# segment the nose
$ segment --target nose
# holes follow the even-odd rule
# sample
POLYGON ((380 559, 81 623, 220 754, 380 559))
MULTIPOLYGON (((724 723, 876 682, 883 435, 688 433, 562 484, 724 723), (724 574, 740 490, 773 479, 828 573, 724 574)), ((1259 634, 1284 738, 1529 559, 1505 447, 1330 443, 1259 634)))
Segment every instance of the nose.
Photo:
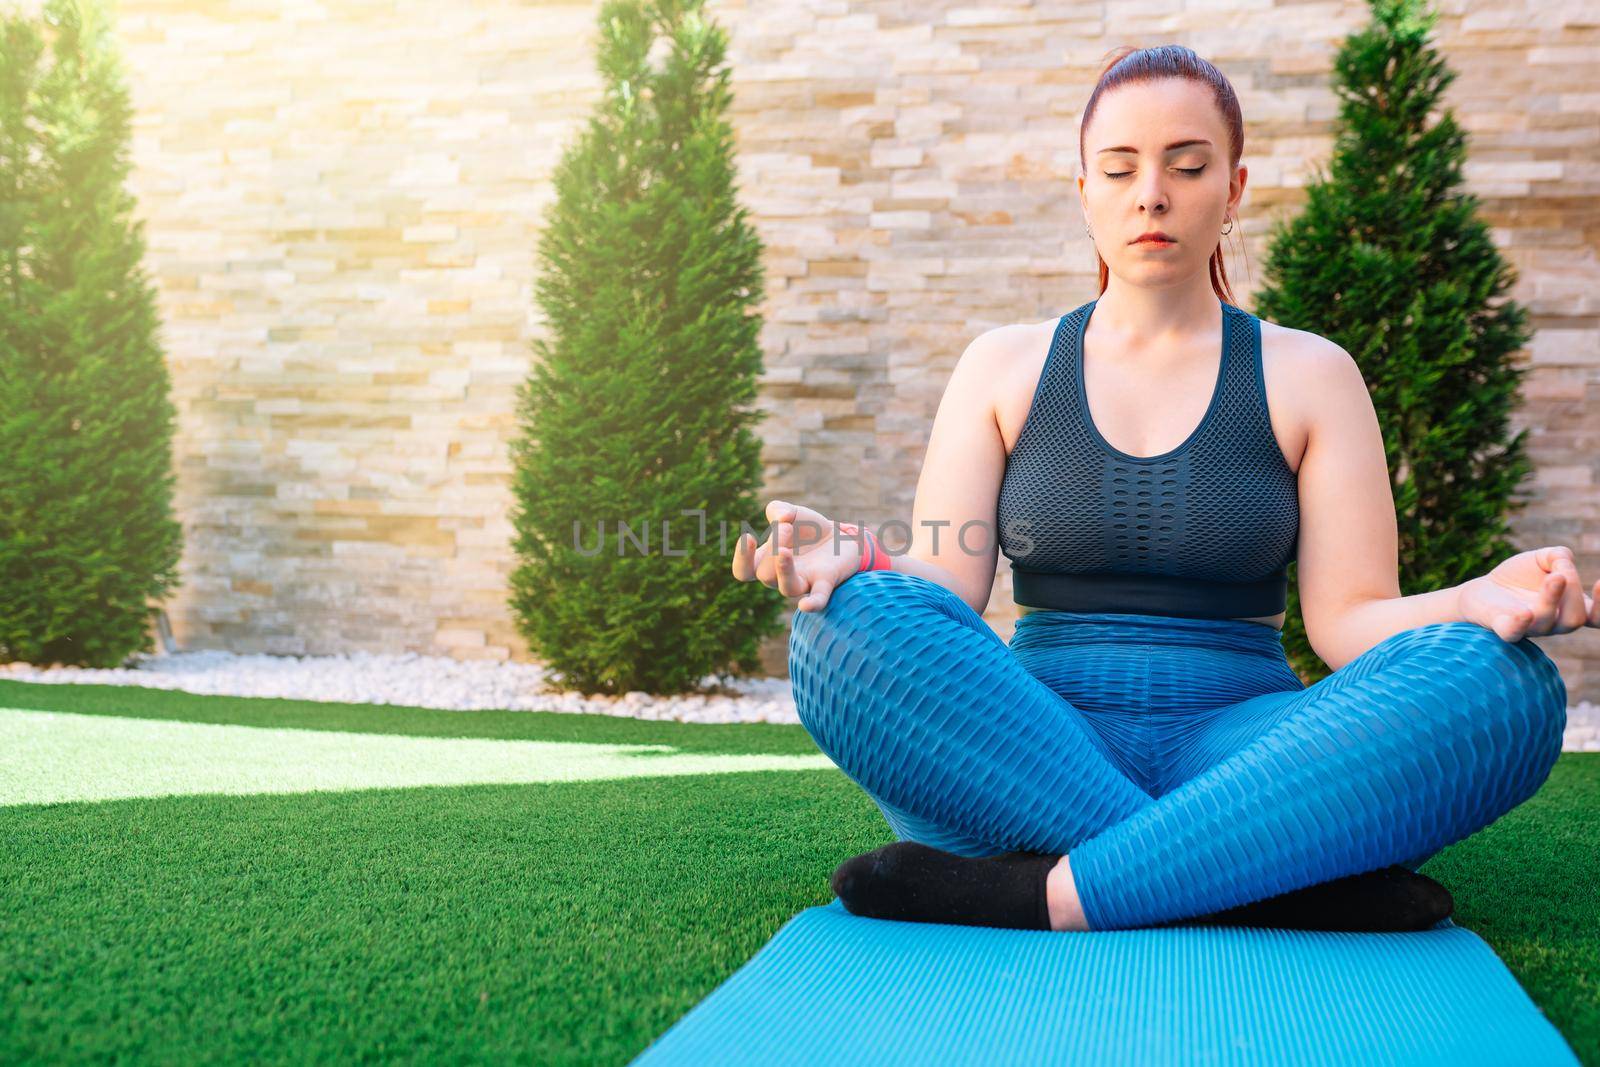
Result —
POLYGON ((1138 198, 1140 208, 1150 215, 1164 213, 1168 205, 1164 185, 1165 178, 1159 170, 1155 170, 1147 177, 1141 180, 1138 198))

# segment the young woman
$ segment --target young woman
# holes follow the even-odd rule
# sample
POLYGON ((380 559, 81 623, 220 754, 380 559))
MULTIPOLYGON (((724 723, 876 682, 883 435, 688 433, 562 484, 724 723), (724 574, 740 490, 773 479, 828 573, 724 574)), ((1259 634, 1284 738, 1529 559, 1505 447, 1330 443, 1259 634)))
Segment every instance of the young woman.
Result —
POLYGON ((1449 892, 1412 869, 1533 795, 1560 752, 1568 694, 1554 664, 1528 637, 1600 625, 1600 582, 1588 598, 1565 545, 1520 553, 1463 585, 1401 597, 1394 508, 1380 428, 1357 364, 1328 339, 1262 321, 1231 302, 1219 237, 1232 231, 1245 183, 1239 103, 1225 77, 1186 47, 1123 50, 1104 68, 1082 118, 1078 194, 1099 259, 1099 297, 1054 320, 992 329, 962 353, 935 416, 905 554, 891 557, 869 532, 779 500, 768 504, 769 540, 739 539, 732 573, 798 598, 789 646, 797 713, 819 747, 876 801, 900 840, 840 865, 832 886, 852 913, 897 919, 1060 930, 1123 928, 1187 921, 1374 930, 1426 929, 1450 913, 1449 892), (1334 673, 1306 688, 1289 665, 1282 644, 1288 561, 1295 560, 1307 637, 1334 673), (1000 550, 1012 561, 1020 617, 1008 646, 982 620, 1000 550))

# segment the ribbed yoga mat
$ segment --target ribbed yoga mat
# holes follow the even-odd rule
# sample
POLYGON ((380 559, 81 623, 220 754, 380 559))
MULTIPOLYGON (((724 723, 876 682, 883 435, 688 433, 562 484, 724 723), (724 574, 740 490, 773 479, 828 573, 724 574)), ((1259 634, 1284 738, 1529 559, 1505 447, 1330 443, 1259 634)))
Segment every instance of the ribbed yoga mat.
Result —
POLYGON ((1198 926, 1054 933, 877 920, 853 916, 838 901, 802 910, 745 964, 632 1061, 643 1067, 720 1064, 1041 1065, 1336 1067, 1395 1065, 1577 1067, 1578 1058, 1483 939, 1447 920, 1429 931, 1393 934, 1198 926))

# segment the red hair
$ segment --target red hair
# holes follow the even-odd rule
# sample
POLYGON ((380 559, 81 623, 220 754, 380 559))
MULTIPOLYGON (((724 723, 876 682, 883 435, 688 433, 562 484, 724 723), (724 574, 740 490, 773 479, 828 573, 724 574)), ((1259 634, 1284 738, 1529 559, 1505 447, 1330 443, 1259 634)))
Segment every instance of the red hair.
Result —
MULTIPOLYGON (((1243 121, 1236 93, 1228 79, 1213 65, 1183 45, 1169 44, 1147 48, 1122 46, 1109 52, 1084 111, 1080 126, 1080 166, 1086 175, 1084 133, 1090 125, 1100 96, 1122 85, 1146 83, 1167 78, 1181 78, 1196 82, 1210 89, 1227 131, 1230 173, 1237 169, 1243 150, 1243 121)), ((1225 302, 1235 305, 1225 268, 1221 236, 1209 262, 1210 276, 1214 291, 1225 302)), ((1103 294, 1108 286, 1109 268, 1096 250, 1099 294, 1103 294)))

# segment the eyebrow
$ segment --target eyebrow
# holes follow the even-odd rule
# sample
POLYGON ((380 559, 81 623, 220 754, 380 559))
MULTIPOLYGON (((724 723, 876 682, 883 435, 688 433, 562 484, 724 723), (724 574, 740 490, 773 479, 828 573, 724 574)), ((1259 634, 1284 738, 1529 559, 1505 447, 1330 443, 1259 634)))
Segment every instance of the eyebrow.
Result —
MULTIPOLYGON (((1169 152, 1181 148, 1196 145, 1212 146, 1212 142, 1206 139, 1189 139, 1171 143, 1166 146, 1164 151, 1169 152)), ((1137 148, 1125 145, 1099 149, 1096 155, 1108 152, 1122 152, 1137 154, 1137 148)))

